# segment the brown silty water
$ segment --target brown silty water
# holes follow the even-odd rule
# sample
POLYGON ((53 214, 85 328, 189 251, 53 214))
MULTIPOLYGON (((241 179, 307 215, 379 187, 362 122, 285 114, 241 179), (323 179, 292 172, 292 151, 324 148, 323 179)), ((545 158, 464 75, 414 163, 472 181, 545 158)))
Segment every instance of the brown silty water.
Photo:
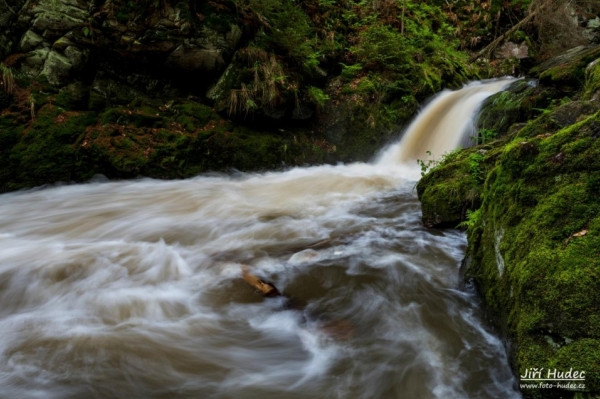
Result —
MULTIPOLYGON (((403 147, 403 143, 390 148, 376 163, 298 168, 279 173, 203 176, 183 181, 144 180, 117 182, 96 182, 0 195, 0 398, 292 398, 519 398, 501 341, 482 324, 475 295, 459 290, 458 269, 466 244, 463 232, 427 230, 420 223, 420 207, 413 189, 419 174, 416 162, 385 156, 403 147), (264 298, 243 281, 241 265, 247 265, 252 274, 275 285, 285 296, 264 298), (287 298, 294 298, 296 306, 286 306, 287 298)), ((483 84, 466 96, 501 90, 507 81, 483 84)), ((444 119, 442 114, 429 115, 426 108, 419 117, 444 119)), ((457 113, 451 105, 442 112, 457 113)))

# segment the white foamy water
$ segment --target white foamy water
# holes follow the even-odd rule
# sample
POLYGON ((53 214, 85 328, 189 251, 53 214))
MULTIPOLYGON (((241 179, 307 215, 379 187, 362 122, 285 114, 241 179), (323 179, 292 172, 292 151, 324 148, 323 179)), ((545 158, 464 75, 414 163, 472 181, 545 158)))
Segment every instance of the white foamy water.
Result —
POLYGON ((203 176, 183 181, 146 180, 81 184, 0 195, 0 398, 216 398, 300 398, 519 398, 501 341, 483 326, 474 295, 459 290, 458 269, 466 244, 462 232, 427 230, 420 224, 420 208, 413 189, 420 171, 399 162, 298 168, 286 172, 229 176, 203 176), (242 280, 242 264, 294 300, 294 306, 287 306, 285 297, 263 298, 242 280))

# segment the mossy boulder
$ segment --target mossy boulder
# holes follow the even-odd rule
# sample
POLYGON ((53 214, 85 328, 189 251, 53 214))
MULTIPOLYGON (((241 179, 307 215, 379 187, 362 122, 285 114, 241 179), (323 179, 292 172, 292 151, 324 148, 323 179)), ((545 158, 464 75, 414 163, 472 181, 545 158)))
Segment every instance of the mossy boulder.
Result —
POLYGON ((585 88, 567 93, 557 86, 541 86, 541 92, 522 86, 528 94, 518 98, 519 92, 495 96, 516 101, 514 106, 506 107, 506 114, 490 100, 487 105, 490 123, 498 123, 498 119, 520 115, 514 121, 519 122, 507 128, 506 135, 483 145, 453 154, 425 174, 417 188, 423 211, 423 221, 426 225, 454 226, 462 220, 468 235, 468 248, 463 267, 464 277, 474 283, 482 296, 488 318, 509 342, 511 365, 517 377, 528 368, 586 371, 585 389, 580 392, 556 389, 524 390, 525 398, 596 398, 600 393, 600 278, 600 103, 588 96, 595 84, 593 64, 589 67, 585 88), (522 108, 546 96, 551 97, 545 109, 534 113, 522 108), (477 196, 477 200, 470 203, 468 194, 477 196))
MULTIPOLYGON (((422 208, 422 223, 428 227, 455 227, 466 219, 468 211, 479 207, 480 203, 481 179, 483 175, 482 163, 487 152, 484 148, 474 148, 463 151, 457 151, 447 156, 428 173, 424 175, 417 185, 417 192, 422 208)), ((424 169, 428 165, 421 161, 424 169)))
POLYGON ((554 86, 565 93, 573 93, 579 90, 585 80, 585 72, 587 65, 600 57, 600 45, 589 47, 580 46, 570 50, 565 53, 551 59, 533 68, 530 72, 533 76, 539 76, 540 83, 549 86, 554 86))
POLYGON ((556 91, 552 88, 539 85, 536 80, 528 79, 523 80, 519 80, 511 84, 506 90, 493 95, 484 101, 480 111, 477 125, 478 131, 486 130, 493 133, 494 137, 501 137, 505 135, 509 132, 510 127, 516 123, 522 123, 540 114, 541 110, 545 109, 552 101, 556 96, 556 91))
POLYGON ((583 95, 584 99, 589 100, 596 100, 600 99, 600 58, 599 58, 589 64, 586 69, 586 82, 583 95))
MULTIPOLYGON (((506 145, 489 173, 482 191, 482 203, 477 219, 469 230, 469 254, 471 261, 467 276, 474 279, 495 322, 505 330, 512 341, 514 370, 518 374, 531 367, 560 368, 577 368, 587 372, 586 391, 600 393, 599 363, 600 325, 600 221, 600 139, 600 113, 596 113, 575 124, 556 131, 534 136, 526 133, 540 131, 528 129, 506 145)), ((539 391, 525 392, 528 397, 542 397, 539 391)))
POLYGON ((50 51, 40 74, 46 78, 51 85, 61 87, 69 83, 73 76, 84 68, 89 56, 89 51, 75 46, 67 46, 63 51, 57 50, 50 51))

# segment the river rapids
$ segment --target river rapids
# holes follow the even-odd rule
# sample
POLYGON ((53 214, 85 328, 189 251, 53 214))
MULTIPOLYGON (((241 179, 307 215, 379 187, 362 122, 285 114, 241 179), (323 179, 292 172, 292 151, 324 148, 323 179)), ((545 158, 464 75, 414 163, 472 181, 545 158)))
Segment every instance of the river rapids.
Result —
MULTIPOLYGON (((385 150, 377 162, 303 168, 260 174, 206 175, 182 181, 143 180, 110 182, 99 179, 85 184, 47 187, 0 195, 0 399, 142 398, 256 399, 520 398, 503 343, 485 326, 476 296, 470 289, 459 289, 459 266, 467 244, 462 231, 425 229, 420 222, 420 207, 414 188, 421 172, 415 160, 428 143, 408 155, 402 142, 385 150), (264 298, 242 279, 242 266, 261 279, 273 283, 285 296, 264 298)), ((439 109, 427 117, 430 107, 456 91, 443 93, 419 114, 424 123, 435 117, 442 130, 460 136, 466 127, 449 127, 439 109)), ((502 89, 508 81, 468 85, 478 97, 467 116, 469 120, 484 98, 502 89)), ((450 107, 445 111, 462 116, 450 107)))

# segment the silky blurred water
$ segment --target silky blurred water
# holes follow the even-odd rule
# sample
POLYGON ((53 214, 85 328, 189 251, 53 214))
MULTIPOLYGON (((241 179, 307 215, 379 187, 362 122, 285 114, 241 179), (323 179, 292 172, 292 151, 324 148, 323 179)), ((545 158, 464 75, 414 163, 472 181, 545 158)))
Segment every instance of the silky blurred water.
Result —
POLYGON ((420 207, 414 188, 419 175, 416 165, 381 161, 377 163, 297 168, 285 172, 228 176, 203 176, 183 181, 144 180, 60 186, 0 195, 0 398, 173 398, 258 399, 361 398, 519 398, 502 343, 483 324, 474 294, 459 290, 458 268, 466 246, 463 232, 427 230, 420 223, 420 207), (264 298, 242 280, 241 265, 248 265, 252 273, 273 284, 296 304, 286 307, 286 297, 264 298))

